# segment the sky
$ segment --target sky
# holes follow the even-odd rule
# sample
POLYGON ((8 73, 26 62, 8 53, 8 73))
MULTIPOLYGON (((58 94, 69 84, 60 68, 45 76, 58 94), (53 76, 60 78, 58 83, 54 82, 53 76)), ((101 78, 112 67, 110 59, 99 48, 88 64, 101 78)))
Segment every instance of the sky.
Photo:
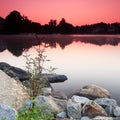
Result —
POLYGON ((65 18, 66 21, 74 25, 79 25, 92 24, 100 22, 112 23, 115 22, 120 22, 120 0, 0 0, 0 16, 4 18, 12 11, 15 10, 19 11, 21 14, 27 16, 28 18, 29 19, 35 22, 39 22, 41 24, 45 24, 49 22, 51 18, 52 19, 56 19, 58 23, 63 18, 65 18))

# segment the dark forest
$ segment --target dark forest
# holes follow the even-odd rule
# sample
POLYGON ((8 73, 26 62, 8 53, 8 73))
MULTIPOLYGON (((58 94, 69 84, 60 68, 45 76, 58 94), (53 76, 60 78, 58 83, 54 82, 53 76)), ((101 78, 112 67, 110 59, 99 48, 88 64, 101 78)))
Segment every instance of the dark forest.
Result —
POLYGON ((41 24, 37 22, 33 22, 30 20, 29 20, 27 16, 22 16, 21 13, 15 10, 14 10, 8 14, 5 19, 1 17, 0 18, 0 34, 19 34, 23 33, 24 34, 29 33, 46 34, 120 34, 120 23, 116 22, 117 23, 106 23, 102 22, 94 24, 89 25, 75 26, 74 26, 70 23, 69 23, 64 19, 66 18, 62 18, 61 21, 58 22, 58 24, 57 24, 57 20, 51 19, 47 24, 41 25, 41 24))

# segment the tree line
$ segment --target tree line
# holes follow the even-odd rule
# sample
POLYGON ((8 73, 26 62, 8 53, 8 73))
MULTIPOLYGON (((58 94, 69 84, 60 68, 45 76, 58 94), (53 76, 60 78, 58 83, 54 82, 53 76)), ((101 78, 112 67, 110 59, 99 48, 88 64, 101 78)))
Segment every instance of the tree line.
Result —
POLYGON ((1 17, 0 18, 0 34, 12 34, 29 33, 46 34, 120 34, 120 23, 106 23, 102 22, 94 24, 89 25, 75 26, 74 26, 70 23, 66 22, 66 21, 63 17, 61 20, 57 25, 57 20, 55 20, 51 19, 48 23, 49 24, 40 25, 42 24, 35 22, 31 22, 33 21, 29 20, 27 16, 21 15, 21 13, 15 10, 14 10, 8 14, 5 19, 1 17))

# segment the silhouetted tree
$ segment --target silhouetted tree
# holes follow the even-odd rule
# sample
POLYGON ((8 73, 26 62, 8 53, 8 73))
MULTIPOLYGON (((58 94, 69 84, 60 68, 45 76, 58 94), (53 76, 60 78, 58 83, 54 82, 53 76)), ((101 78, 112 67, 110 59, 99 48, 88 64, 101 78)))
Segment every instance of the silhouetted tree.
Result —
POLYGON ((41 33, 41 24, 36 22, 32 22, 31 25, 31 32, 34 33, 41 33))
POLYGON ((67 34, 120 34, 120 23, 116 23, 108 24, 102 22, 94 24, 88 25, 77 26, 75 27, 71 24, 67 22, 66 21, 63 17, 57 26, 57 21, 52 19, 48 22, 48 24, 43 25, 39 24, 41 23, 33 22, 30 20, 25 16, 21 16, 20 12, 19 12, 15 10, 11 12, 6 17, 4 20, 1 16, 0 19, 0 34, 4 34, 2 33, 9 34, 27 33, 33 33, 50 34, 56 33, 67 34))
POLYGON ((21 15, 18 11, 15 10, 11 12, 10 13, 6 18, 5 20, 7 33, 20 33, 22 29, 22 23, 23 17, 21 15))
POLYGON ((69 34, 73 33, 73 30, 74 28, 72 24, 66 22, 64 18, 62 18, 62 20, 60 22, 57 27, 58 32, 62 34, 69 34))
POLYGON ((5 21, 1 16, 0 18, 0 33, 4 33, 5 29, 4 31, 5 25, 5 21))
POLYGON ((50 34, 58 32, 56 30, 57 21, 52 19, 51 19, 48 24, 49 26, 49 32, 50 34))
POLYGON ((55 20, 51 19, 49 23, 49 26, 54 26, 54 28, 57 24, 57 21, 55 20))

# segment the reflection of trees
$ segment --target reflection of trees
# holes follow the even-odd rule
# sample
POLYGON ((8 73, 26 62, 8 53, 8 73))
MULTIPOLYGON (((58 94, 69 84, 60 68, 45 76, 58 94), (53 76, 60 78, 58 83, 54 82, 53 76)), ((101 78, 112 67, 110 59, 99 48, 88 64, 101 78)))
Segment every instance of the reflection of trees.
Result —
POLYGON ((74 41, 78 42, 79 41, 81 42, 93 44, 101 46, 102 45, 110 45, 117 46, 119 44, 120 40, 120 38, 108 37, 106 37, 102 36, 104 37, 98 36, 99 37, 93 36, 88 36, 90 37, 84 36, 86 37, 81 36, 77 36, 63 35, 41 35, 40 38, 38 37, 37 39, 35 36, 24 35, 14 36, 15 35, 11 36, 0 36, 0 52, 2 52, 7 49, 9 51, 14 55, 16 56, 20 56, 25 50, 31 48, 32 46, 36 46, 36 45, 44 43, 51 47, 52 48, 56 48, 58 44, 63 50, 67 45, 72 44, 73 40, 74 41), (37 40, 39 39, 39 41, 37 40))
POLYGON ((120 40, 120 38, 106 37, 84 37, 86 38, 81 38, 81 40, 80 41, 85 43, 89 43, 101 46, 102 45, 110 45, 117 46, 119 44, 120 40))

